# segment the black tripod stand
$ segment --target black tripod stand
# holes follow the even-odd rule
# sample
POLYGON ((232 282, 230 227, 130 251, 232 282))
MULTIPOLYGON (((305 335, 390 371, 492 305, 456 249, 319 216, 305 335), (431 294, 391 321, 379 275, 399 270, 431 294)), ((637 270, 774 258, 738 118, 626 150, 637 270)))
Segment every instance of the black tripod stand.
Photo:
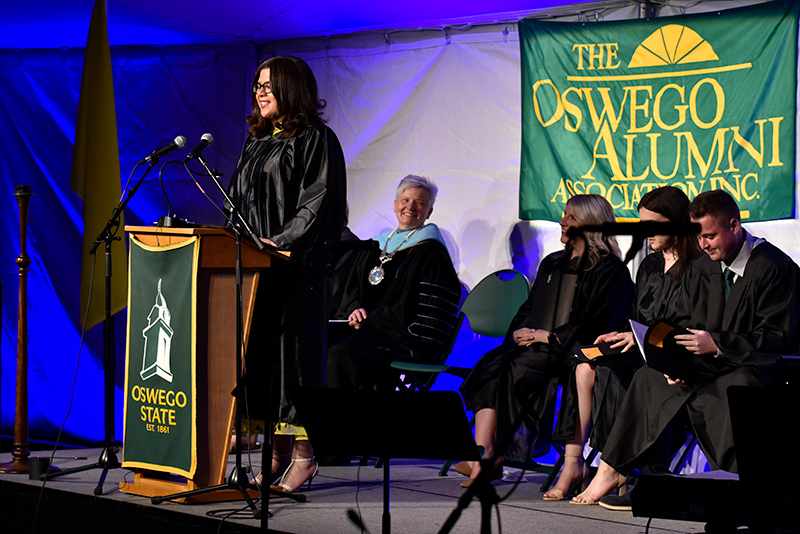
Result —
MULTIPOLYGON (((239 437, 235 452, 235 465, 226 482, 221 484, 169 495, 152 497, 151 502, 156 505, 166 501, 218 491, 227 490, 238 491, 252 511, 254 518, 261 518, 262 514, 248 492, 249 484, 246 468, 242 464, 241 448, 242 424, 242 393, 243 389, 239 386, 242 379, 242 366, 244 331, 242 284, 242 232, 247 233, 259 249, 263 250, 265 246, 249 226, 230 200, 224 188, 219 181, 219 177, 216 170, 212 170, 201 154, 195 157, 204 167, 222 193, 225 200, 231 208, 229 223, 235 233, 237 254, 235 266, 236 306, 236 347, 235 354, 236 377, 237 383, 233 393, 235 397, 235 435, 239 437)), ((265 492, 288 496, 302 502, 306 496, 275 492, 267 487, 265 492)))
POLYGON ((116 456, 122 443, 115 439, 115 417, 114 396, 116 369, 115 344, 115 335, 111 315, 112 243, 122 239, 115 235, 119 228, 121 214, 142 183, 149 172, 158 163, 158 158, 153 156, 148 167, 136 184, 129 190, 127 196, 115 209, 102 232, 99 234, 89 252, 90 256, 95 254, 101 243, 105 243, 105 306, 104 329, 104 418, 105 434, 104 447, 97 462, 90 465, 54 472, 49 472, 44 476, 45 480, 61 476, 98 468, 103 469, 98 484, 94 490, 94 495, 101 495, 103 491, 103 485, 109 470, 119 468, 121 464, 116 456))

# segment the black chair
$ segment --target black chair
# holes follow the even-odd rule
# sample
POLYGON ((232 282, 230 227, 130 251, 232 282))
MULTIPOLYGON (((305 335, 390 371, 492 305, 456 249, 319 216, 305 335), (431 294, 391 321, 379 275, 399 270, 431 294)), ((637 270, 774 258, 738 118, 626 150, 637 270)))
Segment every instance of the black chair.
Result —
POLYGON ((434 384, 438 376, 441 372, 445 372, 466 378, 469 369, 450 366, 446 365, 446 362, 452 352, 454 345, 464 319, 464 313, 460 312, 458 316, 454 332, 448 344, 442 352, 439 364, 422 364, 414 362, 397 361, 391 362, 391 367, 405 372, 400 378, 397 387, 412 391, 429 391, 434 384))

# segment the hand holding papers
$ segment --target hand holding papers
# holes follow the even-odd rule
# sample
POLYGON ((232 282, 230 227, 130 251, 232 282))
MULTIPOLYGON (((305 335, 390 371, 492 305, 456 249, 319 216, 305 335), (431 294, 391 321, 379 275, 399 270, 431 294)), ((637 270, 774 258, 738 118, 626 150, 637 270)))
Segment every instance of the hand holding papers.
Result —
POLYGON ((622 354, 622 348, 612 348, 612 345, 616 345, 616 342, 605 342, 587 346, 577 347, 575 355, 578 359, 595 364, 602 364, 601 360, 606 357, 622 354))
POLYGON ((675 336, 691 332, 665 319, 660 319, 649 327, 630 319, 631 327, 638 347, 644 361, 645 365, 674 379, 686 380, 691 379, 694 355, 676 342, 675 336))
POLYGON ((585 362, 601 365, 610 360, 608 357, 618 356, 627 354, 635 356, 635 352, 629 352, 635 344, 632 332, 617 332, 615 331, 599 336, 593 345, 583 346, 577 348, 575 354, 578 359, 585 362))

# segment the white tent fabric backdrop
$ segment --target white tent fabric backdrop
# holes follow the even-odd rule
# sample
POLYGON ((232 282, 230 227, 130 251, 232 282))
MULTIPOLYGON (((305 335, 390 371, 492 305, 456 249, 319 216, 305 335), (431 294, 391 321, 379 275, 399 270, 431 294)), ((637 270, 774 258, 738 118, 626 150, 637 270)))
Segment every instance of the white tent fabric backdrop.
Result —
MULTIPOLYGON (((391 208, 397 182, 408 173, 430 176, 441 189, 431 220, 441 226, 461 280, 470 287, 492 270, 513 266, 515 250, 556 236, 556 225, 519 223, 516 215, 520 152, 519 47, 516 32, 502 35, 502 27, 494 33, 451 37, 448 44, 443 36, 404 47, 361 54, 329 52, 325 58, 307 57, 312 69, 319 74, 327 101, 331 127, 338 133, 347 157, 351 229, 362 238, 369 238, 397 223, 391 208), (524 234, 513 244, 512 235, 524 234)), ((531 263, 522 270, 529 276, 545 251, 537 247, 518 262, 531 263)))

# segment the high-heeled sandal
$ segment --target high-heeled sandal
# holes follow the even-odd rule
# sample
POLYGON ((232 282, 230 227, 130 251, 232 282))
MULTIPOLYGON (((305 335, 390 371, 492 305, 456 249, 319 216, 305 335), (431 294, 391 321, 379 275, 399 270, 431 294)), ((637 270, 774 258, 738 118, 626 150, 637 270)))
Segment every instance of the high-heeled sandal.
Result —
MULTIPOLYGON (((584 489, 584 491, 571 500, 569 504, 578 505, 598 505, 600 501, 599 500, 595 501, 584 489), (576 501, 577 497, 583 500, 581 501, 576 501)), ((619 476, 617 485, 615 487, 616 489, 620 489, 627 486, 627 476, 619 474, 619 476)))
MULTIPOLYGON (((498 457, 495 464, 486 481, 489 482, 503 478, 503 457, 498 457)), ((470 478, 460 483, 461 488, 469 488, 473 484, 477 477, 475 478, 470 478)), ((470 474, 471 476, 471 469, 470 474)))
POLYGON ((280 454, 272 454, 272 459, 277 460, 278 464, 276 469, 271 470, 271 480, 274 481, 288 468, 291 463, 292 452, 287 452, 280 454))
MULTIPOLYGON (((263 471, 258 473, 253 479, 249 481, 249 486, 253 489, 260 490, 263 483, 263 471)), ((272 460, 278 460, 279 464, 278 471, 285 468, 280 464, 283 464, 283 460, 291 458, 291 452, 280 454, 272 454, 272 460)), ((277 478, 277 473, 272 471, 271 476, 272 481, 277 478)), ((289 464, 291 466, 291 460, 289 464)))
POLYGON ((620 474, 618 483, 617 488, 617 496, 621 496, 625 495, 628 491, 629 486, 628 485, 628 477, 624 475, 620 474))
POLYGON ((595 500, 585 491, 584 491, 571 500, 570 499, 569 504, 576 505, 596 505, 600 502, 595 500), (582 501, 577 501, 574 499, 582 499, 582 501))
POLYGON ((249 480, 249 485, 250 489, 254 489, 260 492, 263 481, 263 472, 259 472, 253 479, 249 480))
POLYGON ((570 485, 566 494, 562 493, 562 491, 558 489, 552 489, 545 493, 542 500, 549 501, 560 501, 565 500, 574 493, 584 492, 588 484, 588 467, 585 461, 581 455, 565 455, 564 459, 573 457, 580 458, 582 465, 579 477, 570 482, 570 485))
POLYGON ((457 473, 467 477, 471 476, 472 469, 468 461, 462 461, 453 465, 453 470, 457 473))
MULTIPOLYGON (((287 493, 293 493, 299 490, 299 489, 303 484, 307 483, 307 489, 310 489, 311 483, 318 473, 320 467, 316 465, 315 456, 311 456, 310 458, 292 458, 289 465, 278 483, 270 486, 270 489, 276 492, 287 493), (297 462, 315 462, 315 468, 310 477, 299 484, 297 488, 293 488, 282 481, 287 477, 287 476, 292 467, 297 462)), ((270 497, 274 497, 276 495, 270 495, 270 497)))

